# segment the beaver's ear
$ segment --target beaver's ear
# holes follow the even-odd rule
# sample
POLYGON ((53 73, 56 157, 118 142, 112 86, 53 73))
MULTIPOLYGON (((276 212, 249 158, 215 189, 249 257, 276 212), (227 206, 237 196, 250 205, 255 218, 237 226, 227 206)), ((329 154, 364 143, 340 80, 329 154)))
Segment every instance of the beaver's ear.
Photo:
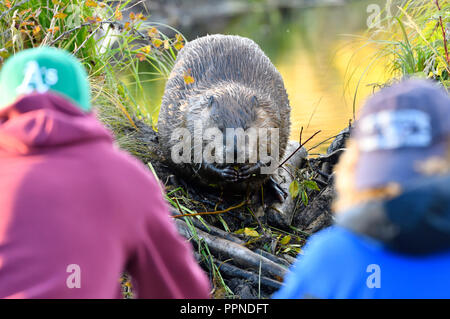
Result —
POLYGON ((258 100, 256 96, 253 96, 251 99, 251 106, 256 108, 257 106, 258 108, 259 104, 258 100))

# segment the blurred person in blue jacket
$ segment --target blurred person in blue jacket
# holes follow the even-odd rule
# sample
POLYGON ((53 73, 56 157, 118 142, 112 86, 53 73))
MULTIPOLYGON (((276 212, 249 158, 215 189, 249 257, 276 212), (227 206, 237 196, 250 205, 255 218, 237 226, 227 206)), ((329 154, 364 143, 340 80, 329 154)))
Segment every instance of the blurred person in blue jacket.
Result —
POLYGON ((336 187, 337 197, 334 203, 336 218, 335 225, 312 236, 304 250, 304 255, 300 255, 286 278, 284 287, 272 297, 281 299, 300 298, 450 298, 450 99, 447 91, 428 81, 411 79, 381 90, 370 98, 362 109, 344 153, 336 168, 336 187))

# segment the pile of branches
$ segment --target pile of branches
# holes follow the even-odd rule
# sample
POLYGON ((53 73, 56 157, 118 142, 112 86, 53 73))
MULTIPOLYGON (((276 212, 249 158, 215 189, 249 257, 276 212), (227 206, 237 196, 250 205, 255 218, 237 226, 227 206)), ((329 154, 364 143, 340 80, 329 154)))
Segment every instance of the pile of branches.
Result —
POLYGON ((286 152, 289 160, 280 171, 285 183, 281 185, 290 192, 284 204, 272 204, 269 197, 262 199, 260 192, 251 196, 239 194, 228 194, 212 189, 203 189, 184 180, 175 174, 163 157, 157 134, 150 125, 133 118, 135 125, 117 125, 131 122, 119 119, 124 116, 119 110, 113 115, 110 108, 106 114, 100 108, 99 119, 114 132, 118 146, 145 162, 164 187, 165 196, 172 208, 172 216, 180 234, 190 241, 194 248, 196 257, 199 263, 209 275, 213 288, 213 298, 268 298, 282 286, 283 279, 310 235, 332 224, 333 220, 330 206, 334 196, 333 177, 333 168, 344 148, 345 140, 349 134, 348 128, 337 135, 325 154, 317 157, 309 157, 301 142, 295 142, 286 152), (295 181, 300 187, 295 195, 291 187, 295 181), (315 187, 302 187, 314 182, 315 187))

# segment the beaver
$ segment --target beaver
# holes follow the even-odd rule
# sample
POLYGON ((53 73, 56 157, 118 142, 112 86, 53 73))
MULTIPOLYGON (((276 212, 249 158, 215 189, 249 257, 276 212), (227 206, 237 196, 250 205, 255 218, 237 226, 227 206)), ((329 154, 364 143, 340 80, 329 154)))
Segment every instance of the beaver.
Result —
POLYGON ((262 174, 261 168, 273 165, 284 155, 290 132, 290 106, 282 77, 270 60, 254 41, 240 36, 228 35, 208 35, 189 42, 180 51, 165 87, 158 122, 158 134, 165 156, 179 174, 203 185, 212 185, 239 192, 251 189, 255 190, 265 183, 272 191, 281 202, 288 194, 276 183, 271 174, 262 174), (190 161, 178 162, 173 161, 173 147, 181 141, 173 136, 174 131, 180 128, 187 130, 191 137, 197 133, 202 137, 200 145, 188 144, 193 154, 188 155, 190 161), (208 162, 203 159, 196 161, 194 157, 200 155, 211 138, 204 134, 209 128, 215 128, 223 134, 223 140, 219 140, 223 149, 221 157, 229 156, 227 161, 208 162), (233 134, 232 143, 227 143, 228 129, 234 129, 246 132, 250 129, 265 129, 277 129, 278 136, 269 133, 265 136, 257 136, 258 143, 249 145, 249 136, 244 138, 245 152, 237 148, 237 134, 233 134), (267 147, 269 160, 260 158, 261 147, 267 147), (278 148, 278 155, 271 154, 272 147, 278 148), (239 155, 243 156, 244 160, 237 161, 239 155))

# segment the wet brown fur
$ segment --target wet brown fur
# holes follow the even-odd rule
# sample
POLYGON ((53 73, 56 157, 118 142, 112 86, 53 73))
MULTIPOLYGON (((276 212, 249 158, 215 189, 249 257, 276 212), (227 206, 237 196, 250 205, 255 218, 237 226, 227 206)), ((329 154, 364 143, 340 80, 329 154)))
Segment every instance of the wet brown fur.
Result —
MULTIPOLYGON (((160 139, 166 158, 170 159, 171 147, 177 142, 171 141, 171 133, 177 128, 187 128, 193 136, 194 130, 194 120, 201 120, 204 128, 217 127, 222 130, 226 128, 279 128, 279 140, 280 158, 284 155, 290 132, 290 108, 288 98, 281 75, 256 43, 249 39, 238 36, 212 35, 199 38, 188 43, 179 53, 174 67, 166 85, 159 116, 158 127, 160 139), (193 77, 195 83, 187 84, 184 78, 185 74, 193 77), (211 96, 214 101, 213 106, 209 105, 211 96)), ((195 176, 205 184, 212 183, 221 183, 221 181, 210 180, 209 175, 194 164, 178 164, 174 167, 184 175, 195 176)), ((256 180, 261 181, 265 180, 268 176, 263 176, 256 180)), ((250 184, 254 183, 256 187, 260 184, 253 180, 250 184)))

